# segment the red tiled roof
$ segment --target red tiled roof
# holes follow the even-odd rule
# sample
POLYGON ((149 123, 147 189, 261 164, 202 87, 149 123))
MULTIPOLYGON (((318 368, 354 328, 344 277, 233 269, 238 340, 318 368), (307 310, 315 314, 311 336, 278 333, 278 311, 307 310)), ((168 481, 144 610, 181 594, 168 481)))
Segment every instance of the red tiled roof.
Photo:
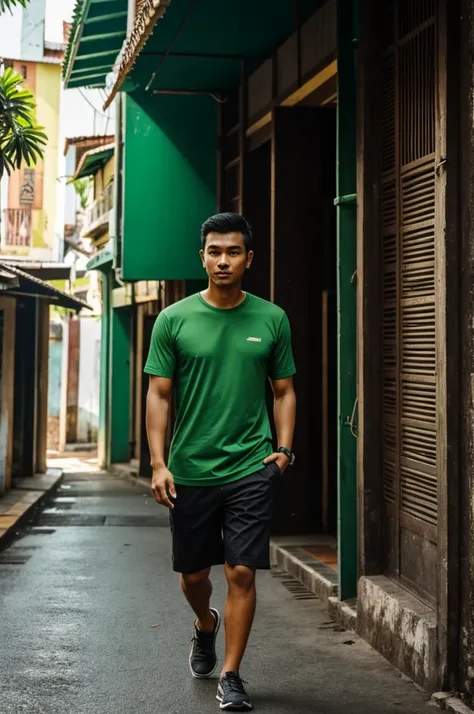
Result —
POLYGON ((115 139, 115 135, 107 135, 103 136, 83 136, 66 138, 65 142, 64 155, 66 155, 71 145, 87 151, 103 145, 112 143, 115 139))

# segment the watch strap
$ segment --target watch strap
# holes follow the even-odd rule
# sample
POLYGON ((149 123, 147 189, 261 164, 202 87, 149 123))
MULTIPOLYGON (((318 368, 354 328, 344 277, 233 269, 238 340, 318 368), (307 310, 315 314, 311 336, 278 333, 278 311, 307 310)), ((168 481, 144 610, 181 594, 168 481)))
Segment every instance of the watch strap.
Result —
POLYGON ((290 451, 290 450, 283 446, 281 446, 276 450, 280 453, 284 453, 287 457, 289 460, 289 465, 293 465, 294 461, 295 461, 295 457, 294 453, 290 451))

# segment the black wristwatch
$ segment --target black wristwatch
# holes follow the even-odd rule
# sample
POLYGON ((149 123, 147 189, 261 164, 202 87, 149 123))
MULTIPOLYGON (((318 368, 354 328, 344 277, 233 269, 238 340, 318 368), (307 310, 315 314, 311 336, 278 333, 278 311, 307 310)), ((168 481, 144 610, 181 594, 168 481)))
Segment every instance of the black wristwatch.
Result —
POLYGON ((289 461, 289 466, 293 465, 295 461, 295 454, 285 447, 281 446, 276 450, 280 453, 283 453, 288 457, 289 461))

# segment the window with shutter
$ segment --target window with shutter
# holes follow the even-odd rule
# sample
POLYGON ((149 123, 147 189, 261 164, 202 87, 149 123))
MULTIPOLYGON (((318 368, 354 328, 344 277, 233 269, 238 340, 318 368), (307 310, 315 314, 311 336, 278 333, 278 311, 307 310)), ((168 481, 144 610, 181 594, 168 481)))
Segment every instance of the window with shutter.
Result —
POLYGON ((436 0, 396 0, 384 3, 384 53, 382 93, 382 127, 381 186, 383 289, 382 339, 383 369, 383 476, 385 511, 385 537, 386 573, 404 581, 428 601, 434 602, 436 589, 437 500, 436 348, 435 251, 435 151, 436 127, 435 112, 436 90, 436 0))

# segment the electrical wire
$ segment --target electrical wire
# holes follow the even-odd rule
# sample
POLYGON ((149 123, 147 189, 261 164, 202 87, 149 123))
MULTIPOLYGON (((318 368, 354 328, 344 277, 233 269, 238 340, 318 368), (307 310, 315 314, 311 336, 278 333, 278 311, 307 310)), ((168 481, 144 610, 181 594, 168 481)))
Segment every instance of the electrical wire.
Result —
POLYGON ((211 92, 210 95, 216 102, 220 104, 225 104, 228 100, 228 96, 220 97, 215 94, 211 92))
POLYGON ((157 68, 150 79, 144 91, 149 91, 153 82, 170 54, 184 27, 190 15, 193 10, 197 0, 191 0, 181 22, 177 29, 175 34, 166 52, 162 58, 157 68))
POLYGON ((110 118, 105 114, 97 109, 96 108, 85 94, 81 88, 79 86, 79 91, 81 95, 93 110, 99 115, 107 119, 110 118))

